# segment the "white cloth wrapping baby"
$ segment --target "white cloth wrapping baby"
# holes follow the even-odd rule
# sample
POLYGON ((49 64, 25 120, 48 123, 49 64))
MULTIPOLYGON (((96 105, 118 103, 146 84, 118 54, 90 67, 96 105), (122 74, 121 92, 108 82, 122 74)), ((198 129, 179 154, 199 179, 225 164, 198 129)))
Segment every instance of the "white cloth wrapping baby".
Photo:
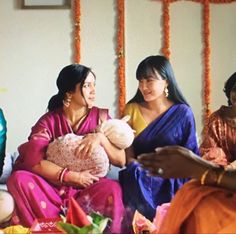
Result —
POLYGON ((92 170, 91 173, 92 174, 99 177, 105 177, 109 170, 109 160, 107 155, 103 147, 99 145, 92 153, 90 157, 86 158, 81 158, 75 155, 75 150, 78 146, 78 141, 84 137, 70 133, 56 139, 48 145, 46 155, 48 160, 62 167, 67 168, 70 170, 79 172, 85 170, 92 170))

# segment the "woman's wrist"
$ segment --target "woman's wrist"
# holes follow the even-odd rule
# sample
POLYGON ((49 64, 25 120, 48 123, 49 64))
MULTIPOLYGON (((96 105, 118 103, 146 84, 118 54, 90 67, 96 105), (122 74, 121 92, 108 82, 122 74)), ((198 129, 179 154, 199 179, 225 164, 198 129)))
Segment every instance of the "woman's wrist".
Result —
POLYGON ((102 146, 104 146, 105 142, 107 139, 107 138, 104 133, 100 132, 98 132, 94 134, 98 134, 97 135, 99 139, 101 147, 102 146))
POLYGON ((201 185, 209 185, 220 186, 222 180, 225 173, 224 167, 220 166, 216 167, 212 167, 208 168, 201 174, 200 181, 201 185))
POLYGON ((68 179, 70 171, 68 168, 62 168, 59 173, 58 180, 61 184, 62 184, 69 181, 68 180, 68 179))

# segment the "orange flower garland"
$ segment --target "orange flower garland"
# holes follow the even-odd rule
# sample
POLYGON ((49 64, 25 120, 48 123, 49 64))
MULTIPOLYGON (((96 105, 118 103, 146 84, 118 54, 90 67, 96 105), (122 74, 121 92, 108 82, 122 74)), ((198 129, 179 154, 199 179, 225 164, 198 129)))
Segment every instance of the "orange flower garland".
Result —
POLYGON ((170 21, 169 10, 170 4, 169 0, 163 0, 163 24, 164 28, 163 29, 164 33, 163 38, 163 45, 162 52, 168 59, 170 56, 170 48, 169 50, 170 44, 170 21))
MULTIPOLYGON (((210 29, 209 25, 210 17, 209 18, 210 13, 209 4, 212 3, 220 4, 236 2, 236 0, 186 0, 196 2, 203 4, 203 19, 204 23, 203 32, 204 47, 203 51, 204 59, 203 57, 204 65, 204 117, 205 122, 210 114, 210 88, 211 84, 210 79, 210 29)), ((119 96, 119 115, 122 116, 126 101, 125 67, 125 31, 124 27, 125 17, 125 4, 124 0, 117 0, 118 9, 117 10, 118 19, 117 36, 117 46, 118 68, 119 96)), ((170 56, 170 17, 169 13, 170 3, 181 0, 157 0, 162 1, 163 5, 163 45, 162 52, 168 59, 170 56)), ((80 19, 81 13, 80 4, 80 0, 74 0, 74 18, 75 22, 74 37, 74 62, 79 63, 81 58, 80 51, 81 42, 80 37, 80 19)))
POLYGON ((124 25, 125 17, 124 12, 125 14, 125 5, 124 0, 117 0, 118 12, 117 11, 118 16, 118 20, 117 39, 117 46, 118 66, 118 72, 119 92, 119 116, 122 116, 124 109, 126 101, 126 94, 125 75, 125 50, 124 46, 125 34, 124 25))
POLYGON ((80 0, 74 0, 74 19, 75 23, 74 26, 75 26, 74 31, 74 49, 75 47, 74 56, 74 62, 79 64, 81 56, 80 53, 80 18, 81 14, 80 5, 80 0))
POLYGON ((204 115, 204 119, 205 123, 207 121, 210 114, 210 93, 211 89, 210 70, 210 27, 209 23, 210 15, 210 10, 209 1, 207 0, 203 2, 203 33, 204 39, 203 37, 204 49, 203 53, 204 55, 204 89, 204 106, 205 104, 204 111, 205 111, 204 115))
MULTIPOLYGON (((210 108, 210 104, 211 100, 210 96, 211 90, 210 67, 210 5, 208 4, 213 3, 219 4, 224 3, 229 3, 236 2, 236 0, 189 0, 191 1, 201 3, 203 4, 203 45, 203 52, 204 58, 203 56, 204 68, 204 89, 203 87, 204 95, 204 121, 206 122, 208 118, 211 113, 210 108)), ((180 0, 159 0, 162 1, 163 7, 163 29, 164 33, 163 38, 163 45, 162 52, 168 59, 170 56, 170 17, 169 13, 170 3, 180 0)))

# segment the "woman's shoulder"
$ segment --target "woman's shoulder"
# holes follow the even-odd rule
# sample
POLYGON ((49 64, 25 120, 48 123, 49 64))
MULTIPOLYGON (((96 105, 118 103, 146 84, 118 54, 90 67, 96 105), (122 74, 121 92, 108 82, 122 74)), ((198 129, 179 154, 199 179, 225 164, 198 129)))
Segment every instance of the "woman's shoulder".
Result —
POLYGON ((37 123, 45 123, 55 121, 58 119, 62 119, 61 118, 63 115, 62 109, 58 109, 50 111, 49 111, 45 113, 38 119, 37 123))
POLYGON ((173 105, 175 106, 182 110, 191 110, 191 107, 184 103, 178 103, 173 105))
POLYGON ((176 104, 172 106, 172 107, 176 108, 179 112, 184 113, 186 115, 193 115, 193 112, 191 107, 186 104, 182 103, 178 103, 180 104, 176 104))
POLYGON ((125 106, 125 110, 123 111, 131 113, 134 112, 138 110, 139 106, 137 103, 133 102, 134 103, 127 103, 125 106))
POLYGON ((236 124, 234 119, 230 118, 229 115, 230 107, 222 105, 220 108, 212 113, 209 118, 208 124, 212 124, 219 125, 226 124, 230 127, 236 128, 236 124))
POLYGON ((227 107, 225 106, 221 106, 220 108, 211 113, 210 117, 209 115, 209 120, 214 121, 218 119, 222 119, 225 114, 227 107))

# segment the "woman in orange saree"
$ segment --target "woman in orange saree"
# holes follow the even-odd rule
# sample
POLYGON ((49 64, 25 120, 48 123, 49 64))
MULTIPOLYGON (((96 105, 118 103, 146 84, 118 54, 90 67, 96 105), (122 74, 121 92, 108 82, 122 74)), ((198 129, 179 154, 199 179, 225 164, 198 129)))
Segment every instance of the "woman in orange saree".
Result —
POLYGON ((190 182, 186 183, 176 194, 172 200, 169 208, 161 223, 157 223, 158 229, 153 232, 153 234, 162 234, 166 233, 170 234, 187 233, 235 233, 236 227, 236 170, 226 170, 219 166, 206 161, 198 157, 193 153, 187 149, 179 146, 168 146, 161 149, 156 149, 156 153, 144 154, 139 157, 139 161, 143 166, 145 168, 149 170, 150 174, 167 178, 185 178, 189 176, 193 178, 190 182), (162 170, 162 175, 158 174, 160 167, 162 170), (176 165, 174 167, 170 165, 176 165))

